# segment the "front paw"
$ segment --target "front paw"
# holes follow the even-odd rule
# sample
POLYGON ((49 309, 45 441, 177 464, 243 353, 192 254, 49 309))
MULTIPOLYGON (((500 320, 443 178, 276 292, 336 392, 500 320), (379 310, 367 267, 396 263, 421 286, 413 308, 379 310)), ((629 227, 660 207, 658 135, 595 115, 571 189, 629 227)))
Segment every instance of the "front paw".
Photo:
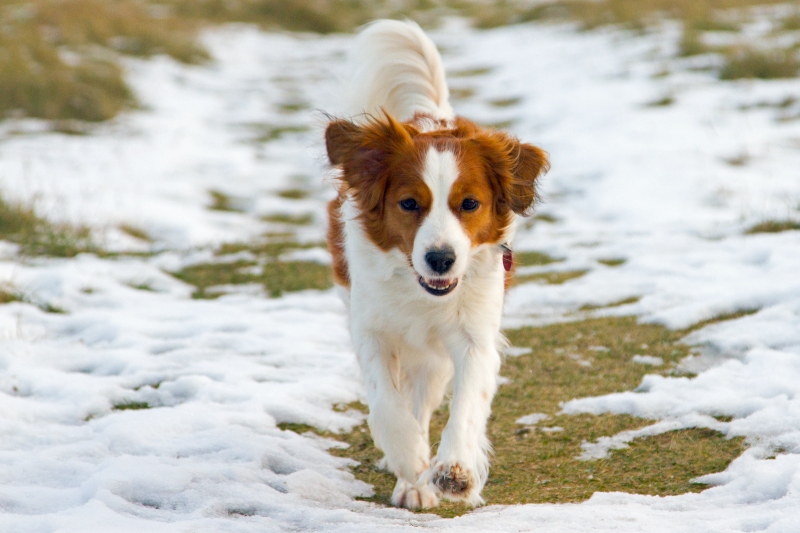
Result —
POLYGON ((438 506, 438 499, 434 491, 427 485, 423 484, 417 485, 413 485, 399 478, 391 498, 392 505, 413 510, 432 508, 438 506))
POLYGON ((438 489, 444 498, 455 501, 463 501, 473 506, 478 506, 484 503, 480 495, 481 488, 472 471, 458 462, 442 463, 435 461, 425 476, 430 483, 438 489))

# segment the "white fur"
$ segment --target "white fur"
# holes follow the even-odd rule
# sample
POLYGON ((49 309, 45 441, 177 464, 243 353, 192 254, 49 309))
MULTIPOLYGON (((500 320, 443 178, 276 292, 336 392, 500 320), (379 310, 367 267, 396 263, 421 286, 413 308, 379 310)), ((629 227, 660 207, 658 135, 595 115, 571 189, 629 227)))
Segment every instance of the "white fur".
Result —
POLYGON ((451 187, 458 177, 458 170, 455 155, 449 151, 439 152, 431 147, 426 155, 422 176, 432 193, 433 199, 431 210, 418 230, 414 243, 412 261, 415 269, 418 273, 427 278, 445 277, 450 278, 460 278, 465 272, 471 244, 460 223, 448 206, 448 198, 451 187), (425 255, 429 250, 448 246, 456 252, 456 261, 444 277, 432 271, 425 260, 425 255))
POLYGON ((382 108, 401 121, 410 120, 416 112, 424 112, 438 119, 451 119, 454 115, 449 101, 449 92, 445 79, 444 69, 436 47, 417 24, 409 21, 380 20, 367 25, 355 41, 350 57, 354 68, 348 84, 348 112, 354 117, 363 113, 379 116, 382 108))
MULTIPOLYGON (((362 228, 356 203, 351 198, 343 204, 344 241, 351 282, 350 290, 341 291, 349 310, 351 334, 364 381, 370 412, 368 422, 374 441, 385 454, 384 466, 399 478, 391 502, 409 508, 432 507, 438 503, 437 494, 477 505, 483 503, 480 494, 488 475, 490 445, 485 434, 500 365, 499 347, 505 342, 499 330, 504 292, 504 274, 500 249, 494 245, 474 246, 446 202, 459 171, 453 152, 430 150, 425 157, 423 178, 433 194, 433 206, 416 235, 412 257, 413 269, 404 254, 395 249, 385 253, 372 243, 362 228), (437 277, 425 264, 424 255, 429 248, 447 245, 456 251, 456 262, 446 276, 460 278, 455 290, 446 296, 429 295, 418 283, 419 275, 437 277), (435 457, 431 458, 428 427, 433 410, 439 406, 448 390, 452 391, 450 416, 435 457), (461 494, 442 494, 435 481, 455 465, 470 476, 471 490, 461 494)), ((381 20, 367 28, 358 41, 367 60, 365 70, 353 82, 362 93, 363 110, 374 110, 378 105, 407 119, 416 111, 435 112, 437 117, 451 117, 440 59, 434 47, 415 24, 381 20)))

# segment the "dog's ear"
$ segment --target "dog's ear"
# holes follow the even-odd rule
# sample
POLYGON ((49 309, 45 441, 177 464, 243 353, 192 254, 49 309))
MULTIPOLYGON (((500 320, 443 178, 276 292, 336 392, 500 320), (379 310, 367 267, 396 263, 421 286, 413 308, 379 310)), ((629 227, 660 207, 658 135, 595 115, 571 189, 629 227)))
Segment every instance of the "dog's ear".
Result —
POLYGON ((364 133, 360 127, 353 123, 345 120, 334 120, 328 124, 325 133, 325 138, 327 153, 330 163, 335 166, 343 164, 362 143, 364 139, 364 133))
POLYGON ((536 187, 538 178, 549 170, 549 162, 546 152, 532 145, 521 143, 513 137, 501 132, 491 132, 479 135, 475 139, 484 160, 486 171, 493 183, 497 200, 497 207, 500 212, 505 212, 509 209, 523 217, 529 213, 536 199, 536 187))
POLYGON ((343 120, 335 120, 328 125, 325 134, 328 157, 332 165, 342 166, 342 173, 340 179, 350 188, 355 190, 363 211, 372 211, 380 208, 389 179, 388 170, 392 159, 413 149, 412 135, 416 131, 400 123, 386 113, 379 117, 371 117, 362 125, 343 120))
POLYGON ((536 191, 537 179, 549 170, 549 163, 547 155, 543 150, 532 145, 517 142, 515 149, 511 155, 516 154, 511 167, 511 179, 507 187, 507 196, 506 200, 510 208, 516 213, 524 216, 528 214, 536 199, 536 191))

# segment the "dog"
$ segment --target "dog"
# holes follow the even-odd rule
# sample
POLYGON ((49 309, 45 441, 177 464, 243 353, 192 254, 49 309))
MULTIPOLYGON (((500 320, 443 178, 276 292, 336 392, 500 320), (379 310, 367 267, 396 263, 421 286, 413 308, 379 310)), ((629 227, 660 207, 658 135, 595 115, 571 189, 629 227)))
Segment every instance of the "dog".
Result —
POLYGON ((369 410, 368 423, 375 445, 385 454, 381 464, 398 478, 391 500, 394 506, 416 509, 436 507, 440 497, 476 506, 485 503, 480 495, 488 476, 490 447, 485 428, 496 389, 504 342, 500 327, 504 296, 513 270, 510 244, 517 216, 529 214, 537 197, 535 184, 549 166, 546 152, 503 132, 487 129, 453 113, 441 58, 435 46, 416 23, 382 20, 368 25, 356 38, 353 59, 357 66, 349 82, 350 120, 330 119, 325 132, 327 155, 334 172, 338 195, 329 205, 328 245, 332 255, 334 279, 349 312, 351 335, 364 382, 369 410), (430 456, 429 427, 431 416, 449 390, 452 394, 448 420, 434 458, 430 456))

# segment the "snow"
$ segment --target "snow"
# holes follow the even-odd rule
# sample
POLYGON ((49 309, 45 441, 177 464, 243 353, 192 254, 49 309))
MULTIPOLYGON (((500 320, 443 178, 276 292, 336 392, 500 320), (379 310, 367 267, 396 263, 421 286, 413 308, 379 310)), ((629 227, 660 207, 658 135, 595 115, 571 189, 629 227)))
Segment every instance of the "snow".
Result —
MULTIPOLYGON (((570 320, 582 305, 602 305, 639 295, 636 303, 599 310, 593 314, 631 314, 678 329, 738 309, 759 309, 754 314, 701 328, 685 338, 698 352, 681 364, 697 377, 646 376, 636 391, 573 400, 563 406, 565 413, 626 413, 654 420, 648 427, 585 443, 583 459, 594 460, 638 437, 686 427, 705 427, 748 439, 749 448, 724 471, 701 479, 713 487, 700 493, 668 497, 598 493, 582 504, 489 506, 453 520, 379 507, 353 499, 372 490, 347 472, 349 461, 327 453, 336 441, 279 430, 278 422, 307 424, 336 432, 360 424, 363 414, 333 408, 362 397, 342 305, 333 291, 307 291, 269 300, 252 287, 208 301, 190 299, 192 289, 163 272, 210 259, 209 245, 248 239, 273 227, 259 217, 275 213, 314 214, 314 224, 299 230, 302 240, 319 240, 324 234, 324 201, 331 196, 320 139, 326 116, 317 111, 286 115, 276 105, 295 100, 334 114, 341 110, 339 77, 350 37, 267 34, 246 26, 228 26, 205 36, 216 62, 204 67, 181 66, 166 58, 127 62, 130 79, 144 106, 85 137, 46 133, 38 122, 7 122, 0 127, 0 188, 6 197, 32 201, 51 218, 91 224, 112 248, 131 245, 114 228, 122 222, 146 229, 166 251, 153 258, 101 259, 86 254, 69 260, 13 260, 13 247, 3 245, 0 280, 21 290, 29 300, 62 308, 66 314, 45 313, 27 302, 0 305, 0 521, 3 531, 402 531, 422 528, 438 531, 753 531, 800 532, 800 237, 798 232, 744 236, 744 229, 765 219, 800 218, 800 121, 776 121, 776 111, 756 105, 797 94, 797 81, 718 82, 712 73, 691 68, 714 58, 674 59, 678 29, 669 25, 649 35, 626 35, 612 29, 578 33, 569 26, 525 25, 478 32, 455 22, 433 33, 451 70, 491 65, 490 75, 451 80, 454 87, 475 87, 477 98, 453 102, 457 112, 486 123, 514 119, 513 132, 551 152, 553 171, 543 180, 541 210, 558 220, 520 229, 515 249, 537 249, 565 259, 559 270, 590 269, 586 275, 561 285, 525 284, 510 291, 506 307, 508 326, 570 320), (309 127, 267 143, 254 142, 266 124, 309 127), (242 212, 210 211, 209 189, 227 193, 242 212), (280 198, 275 192, 297 186, 311 191, 303 201, 280 198), (496 109, 488 100, 522 96, 519 106, 496 109), (114 404, 146 401, 153 409, 113 411, 114 404), (676 99, 671 107, 646 106, 668 93, 676 99), (744 167, 724 162, 743 153, 750 158, 744 167), (609 268, 597 260, 624 257, 624 264, 609 268), (147 282, 153 292, 130 287, 147 282)), ((326 255, 307 250, 297 256, 326 263, 326 255)))

